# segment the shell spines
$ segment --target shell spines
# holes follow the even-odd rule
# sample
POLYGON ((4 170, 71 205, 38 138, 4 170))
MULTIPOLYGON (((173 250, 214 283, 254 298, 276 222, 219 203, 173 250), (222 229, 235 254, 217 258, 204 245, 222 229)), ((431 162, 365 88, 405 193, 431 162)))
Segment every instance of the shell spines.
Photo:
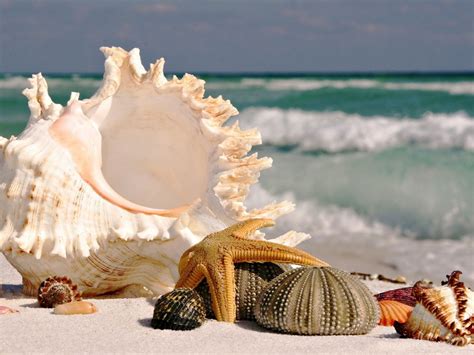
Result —
POLYGON ((51 308, 61 304, 76 301, 81 301, 81 294, 78 290, 77 285, 73 284, 71 280, 65 276, 62 277, 56 276, 50 277, 43 281, 39 287, 38 292, 38 302, 40 307, 51 308))
POLYGON ((404 337, 437 341, 444 341, 454 345, 465 345, 472 341, 472 318, 474 311, 474 293, 469 289, 459 280, 461 272, 455 270, 448 278, 448 282, 443 282, 441 286, 437 287, 425 288, 415 285, 413 292, 416 299, 417 303, 411 315, 405 324, 396 323, 394 328, 404 337))
MULTIPOLYGON (((138 49, 127 51, 117 47, 101 48, 105 56, 105 72, 101 86, 91 98, 79 100, 78 95, 72 93, 68 108, 55 104, 49 95, 46 81, 41 74, 33 75, 24 94, 28 98, 31 114, 29 125, 17 139, 0 139, 0 248, 8 260, 20 273, 35 292, 42 281, 50 275, 67 274, 79 283, 79 287, 88 295, 98 295, 123 289, 132 284, 142 284, 157 295, 171 290, 178 276, 175 270, 181 251, 198 242, 206 235, 232 223, 254 217, 276 218, 293 210, 295 206, 288 202, 274 203, 259 209, 248 211, 245 202, 251 186, 258 181, 260 171, 271 166, 271 159, 248 154, 253 145, 262 143, 257 129, 243 130, 236 124, 226 126, 225 121, 238 112, 229 101, 219 97, 205 97, 204 82, 192 75, 167 80, 163 73, 164 59, 159 59, 146 71, 141 63, 138 49), (105 198, 78 167, 68 146, 61 143, 49 128, 70 113, 85 129, 85 137, 90 137, 95 153, 103 148, 102 165, 105 180, 127 200, 138 203, 141 198, 132 194, 115 169, 121 170, 113 159, 107 164, 107 158, 119 156, 123 141, 129 139, 136 143, 130 171, 138 171, 142 160, 140 154, 157 141, 149 128, 150 123, 167 138, 168 127, 185 144, 177 154, 173 144, 172 152, 154 156, 145 162, 154 169, 162 168, 154 162, 164 157, 164 166, 180 159, 167 159, 175 154, 189 157, 187 136, 197 137, 199 160, 203 166, 199 187, 194 184, 184 193, 179 185, 188 183, 172 180, 173 190, 179 191, 175 199, 184 204, 193 203, 186 212, 167 217, 138 212, 105 198), (134 107, 143 108, 143 114, 115 114, 134 107), (162 131, 163 118, 176 117, 162 131), (150 140, 140 140, 142 134, 150 140), (117 151, 106 144, 116 145, 117 151)), ((293 246, 308 238, 304 233, 288 232, 280 243, 293 246)), ((163 207, 159 196, 150 202, 144 191, 144 207, 163 207)), ((176 175, 183 176, 188 164, 177 165, 176 175)), ((171 191, 163 205, 173 204, 174 197, 171 191)), ((170 178, 167 174, 159 184, 166 187, 170 178)))

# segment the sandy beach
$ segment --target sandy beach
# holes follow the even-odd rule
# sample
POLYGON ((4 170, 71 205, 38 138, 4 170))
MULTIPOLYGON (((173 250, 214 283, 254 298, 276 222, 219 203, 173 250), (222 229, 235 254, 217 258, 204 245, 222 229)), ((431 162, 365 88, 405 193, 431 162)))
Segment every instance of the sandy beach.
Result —
MULTIPOLYGON (((385 354, 389 353, 420 354, 472 353, 474 346, 460 348, 445 344, 400 338, 392 327, 377 327, 369 334, 362 336, 297 336, 272 333, 260 327, 255 323, 246 321, 230 324, 209 320, 201 327, 190 332, 153 330, 149 325, 153 310, 154 300, 142 298, 132 299, 92 299, 99 309, 98 313, 85 316, 55 316, 50 309, 39 308, 35 299, 24 297, 21 293, 21 278, 1 254, 0 259, 0 304, 17 309, 19 313, 0 316, 0 332, 1 336, 0 353, 4 354, 19 353, 202 353, 256 353, 260 354, 317 353, 385 354)), ((378 281, 369 281, 368 285, 375 293, 397 286, 378 281)))

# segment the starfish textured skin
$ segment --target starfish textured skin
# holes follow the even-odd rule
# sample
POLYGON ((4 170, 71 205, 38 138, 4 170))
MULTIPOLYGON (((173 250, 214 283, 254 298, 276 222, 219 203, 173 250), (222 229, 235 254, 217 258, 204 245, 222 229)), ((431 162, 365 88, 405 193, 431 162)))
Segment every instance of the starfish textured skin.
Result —
POLYGON ((307 253, 294 248, 267 241, 247 239, 258 229, 275 225, 272 219, 251 219, 233 225, 221 231, 208 235, 199 243, 189 249, 182 255, 179 265, 180 278, 176 284, 176 288, 183 287, 195 288, 205 277, 208 282, 212 301, 212 307, 217 321, 235 322, 236 316, 234 263, 245 262, 268 262, 296 264, 315 266, 329 266, 328 264, 307 253))

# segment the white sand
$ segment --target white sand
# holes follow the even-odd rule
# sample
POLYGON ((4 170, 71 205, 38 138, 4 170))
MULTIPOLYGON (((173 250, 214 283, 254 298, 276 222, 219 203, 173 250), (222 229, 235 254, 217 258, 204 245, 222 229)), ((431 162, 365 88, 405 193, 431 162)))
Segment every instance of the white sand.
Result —
MULTIPOLYGON (((319 354, 323 353, 370 354, 378 353, 431 354, 465 353, 473 354, 474 345, 462 348, 440 343, 399 338, 393 327, 378 327, 366 336, 296 336, 273 333, 265 330, 252 322, 241 322, 230 324, 209 320, 200 328, 187 332, 154 330, 149 325, 153 310, 153 301, 145 299, 101 299, 91 300, 99 307, 99 312, 93 315, 61 316, 52 314, 52 309, 39 309, 34 298, 26 298, 20 293, 21 278, 0 253, 0 282, 3 292, 0 296, 0 304, 18 309, 21 313, 0 315, 0 354, 19 353, 188 353, 226 353, 291 354, 306 353, 319 354)), ((376 292, 397 286, 380 282, 368 282, 369 286, 376 292)))

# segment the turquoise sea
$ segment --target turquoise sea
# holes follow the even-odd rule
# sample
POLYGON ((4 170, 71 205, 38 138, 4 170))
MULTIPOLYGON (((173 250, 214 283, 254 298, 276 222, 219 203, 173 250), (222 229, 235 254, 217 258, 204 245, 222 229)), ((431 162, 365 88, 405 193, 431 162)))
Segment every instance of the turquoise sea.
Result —
MULTIPOLYGON (((255 187, 250 203, 261 204, 261 200, 273 200, 283 197, 291 199, 303 207, 295 212, 292 221, 301 230, 318 231, 326 235, 346 233, 391 234, 419 239, 462 239, 474 237, 474 74, 429 74, 341 75, 283 74, 259 75, 242 74, 228 75, 197 75, 206 81, 207 94, 229 98, 241 113, 237 118, 243 128, 257 127, 261 130, 264 144, 255 150, 274 159, 274 167, 262 173, 260 186, 255 187)), ((26 125, 29 113, 25 97, 20 92, 28 86, 27 75, 3 74, 0 78, 0 136, 18 135, 26 125)), ((45 75, 54 101, 64 104, 68 99, 71 91, 78 91, 84 99, 93 94, 100 84, 101 75, 76 74, 60 75, 45 75)))

